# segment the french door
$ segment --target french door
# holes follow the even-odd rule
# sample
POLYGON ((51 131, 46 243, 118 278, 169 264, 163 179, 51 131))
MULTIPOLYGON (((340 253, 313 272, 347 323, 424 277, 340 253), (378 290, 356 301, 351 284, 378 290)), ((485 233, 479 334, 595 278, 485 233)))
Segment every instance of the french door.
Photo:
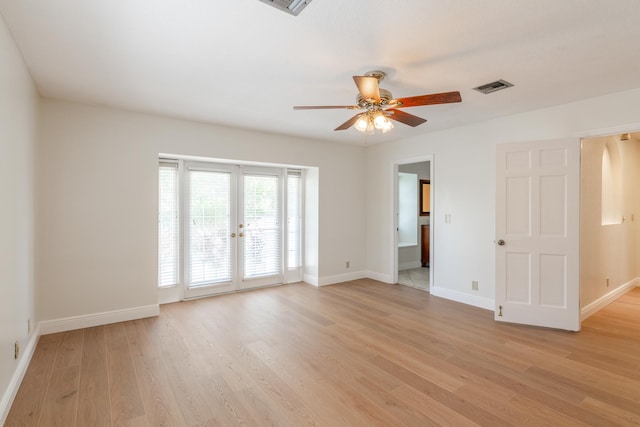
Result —
POLYGON ((284 275, 283 225, 284 213, 283 194, 285 173, 283 169, 274 168, 188 162, 185 166, 186 185, 184 235, 185 299, 283 283, 284 275))

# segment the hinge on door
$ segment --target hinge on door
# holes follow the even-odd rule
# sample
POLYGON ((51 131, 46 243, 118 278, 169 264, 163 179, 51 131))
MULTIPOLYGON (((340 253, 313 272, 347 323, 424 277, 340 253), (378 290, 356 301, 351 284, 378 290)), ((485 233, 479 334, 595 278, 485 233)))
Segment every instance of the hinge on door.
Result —
POLYGON ((498 315, 499 317, 503 317, 503 315, 502 311, 503 307, 501 306, 499 306, 499 311, 498 315))

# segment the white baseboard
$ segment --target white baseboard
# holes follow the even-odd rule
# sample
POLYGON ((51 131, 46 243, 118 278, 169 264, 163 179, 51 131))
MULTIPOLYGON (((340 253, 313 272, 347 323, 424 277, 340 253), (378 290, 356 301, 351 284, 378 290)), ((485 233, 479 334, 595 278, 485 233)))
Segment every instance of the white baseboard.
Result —
POLYGON ((358 272, 347 273, 329 276, 319 277, 307 275, 305 274, 303 278, 304 282, 312 285, 318 287, 360 279, 368 277, 364 272, 360 271, 358 272))
POLYGON ((318 278, 317 276, 313 276, 306 274, 304 274, 303 277, 303 282, 304 282, 317 287, 319 282, 318 278))
POLYGON ((610 292, 582 308, 580 315, 581 321, 585 319, 614 301, 633 288, 640 285, 640 278, 635 278, 610 292))
POLYGON ((329 276, 320 277, 316 286, 325 286, 338 283, 361 279, 366 277, 365 272, 361 271, 356 272, 352 272, 329 276))
POLYGON ((373 271, 367 271, 367 273, 366 277, 370 279, 379 281, 385 283, 389 284, 393 284, 393 276, 391 275, 373 271))
POLYGON ((469 294, 440 287, 432 286, 430 289, 430 293, 435 296, 440 297, 458 302, 492 311, 495 311, 495 301, 492 299, 469 294))
POLYGON ((40 325, 37 325, 35 329, 30 336, 24 349, 22 349, 22 354, 6 390, 0 401, 0 425, 4 425, 9 413, 10 409, 19 389, 21 383, 23 379, 35 350, 38 341, 40 336, 40 325))
POLYGON ((184 298, 184 294, 183 287, 179 285, 168 287, 158 287, 158 303, 159 305, 182 301, 184 298))
POLYGON ((138 319, 155 316, 159 315, 159 304, 152 305, 92 314, 71 317, 40 322, 40 331, 42 335, 79 329, 138 319))

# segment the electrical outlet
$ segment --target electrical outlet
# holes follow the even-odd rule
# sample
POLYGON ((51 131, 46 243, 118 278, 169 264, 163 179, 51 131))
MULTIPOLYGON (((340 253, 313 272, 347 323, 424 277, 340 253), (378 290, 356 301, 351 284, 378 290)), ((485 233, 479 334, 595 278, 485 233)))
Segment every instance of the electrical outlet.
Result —
POLYGON ((349 269, 350 267, 350 261, 346 261, 346 268, 349 269))
POLYGON ((477 291, 478 291, 478 281, 472 281, 472 290, 477 291))
POLYGON ((14 359, 16 359, 17 360, 19 356, 19 352, 20 350, 18 341, 16 341, 14 347, 14 359))

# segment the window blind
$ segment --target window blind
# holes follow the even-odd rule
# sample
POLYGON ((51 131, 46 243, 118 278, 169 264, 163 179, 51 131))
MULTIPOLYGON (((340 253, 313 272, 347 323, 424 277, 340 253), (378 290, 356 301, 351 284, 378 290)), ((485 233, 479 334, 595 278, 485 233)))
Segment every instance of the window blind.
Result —
POLYGON ((231 226, 230 222, 231 196, 230 192, 231 176, 228 172, 205 171, 191 170, 189 174, 189 221, 188 225, 189 241, 189 271, 190 281, 189 286, 195 286, 230 281, 232 277, 231 226))
POLYGON ((243 241, 244 262, 243 269, 245 278, 264 276, 281 273, 281 234, 280 205, 278 189, 279 180, 277 176, 244 174, 244 227, 245 233, 243 241))
POLYGON ((179 236, 178 229, 178 171, 177 164, 173 163, 160 163, 159 170, 158 239, 158 286, 163 287, 176 285, 178 282, 178 265, 179 251, 178 240, 179 236))

